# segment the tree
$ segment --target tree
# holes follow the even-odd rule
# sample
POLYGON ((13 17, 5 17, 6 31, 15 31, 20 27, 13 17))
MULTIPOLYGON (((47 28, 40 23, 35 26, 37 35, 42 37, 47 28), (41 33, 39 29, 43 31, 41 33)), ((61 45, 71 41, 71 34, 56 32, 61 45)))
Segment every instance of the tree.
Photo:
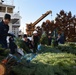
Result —
POLYGON ((55 19, 56 23, 55 21, 55 25, 57 25, 58 30, 59 28, 59 33, 65 32, 64 33, 65 35, 68 39, 68 41, 74 41, 75 43, 76 39, 75 41, 76 33, 76 16, 74 15, 73 17, 71 11, 68 12, 68 13, 63 10, 62 9, 58 15, 57 13, 57 17, 55 19))

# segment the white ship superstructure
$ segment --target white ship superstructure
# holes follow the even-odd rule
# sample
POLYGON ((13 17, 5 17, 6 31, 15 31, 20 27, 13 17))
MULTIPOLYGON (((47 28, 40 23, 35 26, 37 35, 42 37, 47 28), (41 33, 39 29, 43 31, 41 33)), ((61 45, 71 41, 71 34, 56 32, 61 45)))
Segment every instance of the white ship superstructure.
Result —
POLYGON ((6 13, 10 14, 11 16, 11 22, 9 24, 9 32, 15 34, 17 36, 18 36, 20 24, 20 19, 21 19, 19 11, 16 13, 14 13, 14 10, 15 6, 13 5, 4 4, 2 1, 3 0, 0 0, 0 21, 1 21, 6 13))

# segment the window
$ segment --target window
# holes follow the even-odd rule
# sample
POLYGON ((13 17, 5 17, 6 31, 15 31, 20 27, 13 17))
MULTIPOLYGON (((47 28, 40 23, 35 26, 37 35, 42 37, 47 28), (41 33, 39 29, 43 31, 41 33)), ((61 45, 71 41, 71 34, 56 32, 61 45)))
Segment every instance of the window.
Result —
POLYGON ((0 12, 6 12, 6 7, 4 7, 0 6, 0 12))
POLYGON ((13 13, 13 8, 8 7, 7 10, 8 13, 13 13))
POLYGON ((0 19, 0 23, 2 21, 1 17, 0 19))

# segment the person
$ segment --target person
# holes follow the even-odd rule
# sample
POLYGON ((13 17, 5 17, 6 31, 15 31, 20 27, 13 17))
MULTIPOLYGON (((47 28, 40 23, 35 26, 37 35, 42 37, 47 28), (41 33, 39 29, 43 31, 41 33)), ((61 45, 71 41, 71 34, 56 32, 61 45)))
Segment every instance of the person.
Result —
POLYGON ((24 34, 23 39, 25 40, 23 40, 27 48, 26 51, 28 53, 32 52, 29 50, 33 48, 33 46, 30 40, 28 39, 26 34, 24 34))
POLYGON ((51 33, 52 32, 49 32, 48 37, 48 45, 51 45, 52 40, 51 33))
POLYGON ((7 37, 9 29, 8 23, 9 25, 11 18, 12 17, 8 14, 5 14, 4 18, 0 23, 0 43, 1 47, 6 49, 7 47, 7 37))
POLYGON ((58 40, 57 38, 58 42, 58 43, 63 44, 65 43, 65 40, 64 35, 60 35, 62 34, 58 35, 58 40))
POLYGON ((38 44, 39 42, 39 37, 37 31, 34 31, 33 34, 33 41, 34 47, 33 52, 36 53, 38 44))
POLYGON ((14 38, 11 36, 9 39, 9 44, 10 52, 11 54, 15 54, 16 50, 17 50, 17 46, 14 42, 14 38))

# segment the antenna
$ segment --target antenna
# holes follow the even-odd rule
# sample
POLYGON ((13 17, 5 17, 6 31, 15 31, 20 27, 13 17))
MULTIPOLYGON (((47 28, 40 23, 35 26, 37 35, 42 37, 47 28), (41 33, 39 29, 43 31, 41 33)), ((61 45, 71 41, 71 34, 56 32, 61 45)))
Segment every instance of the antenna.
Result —
POLYGON ((12 5, 14 5, 14 0, 12 0, 12 5))
POLYGON ((18 5, 18 13, 20 13, 20 7, 18 5))

